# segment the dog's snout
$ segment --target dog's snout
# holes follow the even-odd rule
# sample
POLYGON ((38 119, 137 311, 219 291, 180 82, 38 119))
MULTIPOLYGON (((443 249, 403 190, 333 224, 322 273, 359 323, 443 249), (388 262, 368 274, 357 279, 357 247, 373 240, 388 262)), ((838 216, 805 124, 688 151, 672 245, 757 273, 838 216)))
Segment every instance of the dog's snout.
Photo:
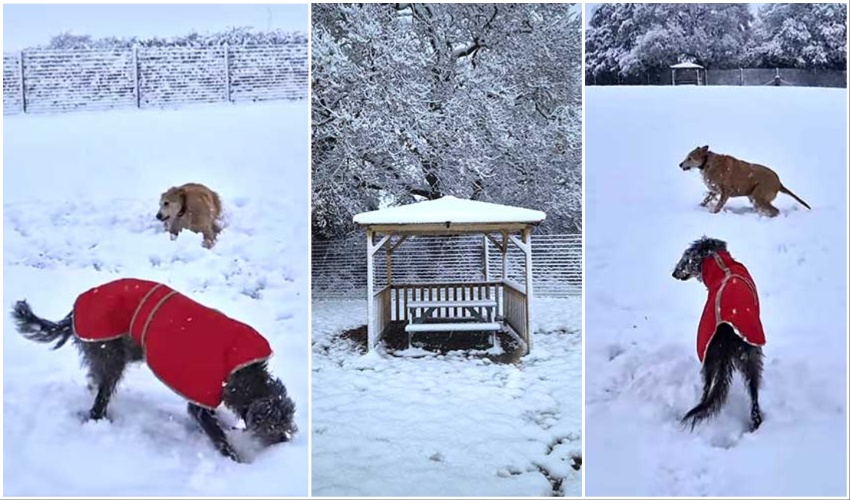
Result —
POLYGON ((160 212, 159 211, 156 215, 157 220, 158 220, 162 221, 164 218, 163 214, 160 212))

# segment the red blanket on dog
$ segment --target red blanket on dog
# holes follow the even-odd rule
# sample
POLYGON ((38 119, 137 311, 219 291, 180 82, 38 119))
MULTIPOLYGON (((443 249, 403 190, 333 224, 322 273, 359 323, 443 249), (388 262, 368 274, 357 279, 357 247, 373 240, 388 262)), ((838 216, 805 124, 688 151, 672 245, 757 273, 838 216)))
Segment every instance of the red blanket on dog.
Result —
POLYGON ((720 323, 728 323, 739 337, 751 345, 761 346, 766 343, 765 335, 760 320, 759 302, 756 287, 746 268, 732 258, 728 252, 720 251, 706 258, 702 264, 702 279, 708 290, 708 296, 698 329, 697 350, 700 361, 704 361, 705 353, 720 323))
POLYGON ((75 302, 73 316, 75 334, 83 341, 101 341, 115 339, 127 335, 144 350, 146 362, 155 375, 170 388, 185 398, 201 406, 213 409, 221 404, 224 384, 233 372, 250 364, 268 359, 272 352, 267 340, 252 328, 213 309, 204 306, 162 284, 138 279, 120 279, 92 289, 80 295, 75 302))

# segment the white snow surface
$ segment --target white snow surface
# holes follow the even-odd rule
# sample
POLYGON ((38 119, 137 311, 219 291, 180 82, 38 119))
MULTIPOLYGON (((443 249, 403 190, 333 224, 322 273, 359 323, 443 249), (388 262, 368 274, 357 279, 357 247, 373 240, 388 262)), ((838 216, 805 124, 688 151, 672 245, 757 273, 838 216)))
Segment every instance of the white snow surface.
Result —
POLYGON ((535 299, 533 349, 518 366, 499 364, 453 351, 445 356, 413 347, 393 356, 374 350, 364 355, 355 351, 351 342, 337 337, 344 330, 365 324, 366 301, 322 301, 313 303, 313 434, 312 491, 315 496, 548 496, 554 489, 540 469, 546 470, 553 481, 564 480, 557 492, 572 496, 581 496, 581 473, 570 468, 571 456, 581 454, 581 301, 577 299, 535 299))
POLYGON ((704 67, 702 66, 692 62, 684 62, 682 63, 675 64, 670 66, 670 68, 681 69, 700 69, 704 67))
POLYGON ((421 224, 432 223, 436 224, 449 223, 506 223, 511 222, 538 223, 544 220, 547 215, 543 212, 530 209, 473 200, 462 199, 451 196, 445 196, 438 199, 425 201, 357 214, 353 217, 354 222, 361 225, 378 224, 421 224))
POLYGON ((846 496, 847 460, 847 245, 847 154, 846 89, 722 87, 589 87, 586 91, 586 468, 586 493, 591 496, 846 496), (685 247, 704 234, 726 240, 732 256, 747 266, 758 288, 766 338, 764 378, 759 400, 765 421, 756 433, 748 433, 749 399, 737 374, 722 414, 690 431, 680 428, 677 421, 698 402, 702 386, 695 344, 697 327, 707 293, 699 281, 679 282, 670 276, 685 247), (707 144, 714 151, 772 167, 785 185, 814 207, 810 212, 788 196, 780 193, 774 204, 782 213, 774 219, 755 215, 747 198, 733 198, 717 216, 698 206, 706 190, 698 171, 683 172, 678 165, 692 148, 707 144))
MULTIPOLYGON (((305 496, 308 492, 308 187, 308 103, 197 106, 173 110, 132 110, 4 117, 4 283, 3 318, 4 418, 4 491, 5 495, 74 496, 305 496), (236 434, 236 446, 253 459, 251 464, 237 464, 221 456, 186 412, 186 402, 157 380, 142 363, 129 368, 109 407, 109 421, 83 423, 80 413, 87 412, 93 401, 78 354, 70 343, 57 351, 18 336, 8 313, 14 301, 26 298, 38 316, 59 320, 69 312, 78 293, 123 276, 162 281, 198 301, 252 326, 268 338, 275 352, 269 368, 285 384, 297 407, 296 421, 300 429, 293 441, 260 451, 236 434), (161 192, 188 181, 205 183, 222 195, 226 226, 213 250, 202 249, 200 235, 184 232, 173 242, 155 217, 161 192)), ((235 423, 235 415, 220 408, 226 422, 235 423)))

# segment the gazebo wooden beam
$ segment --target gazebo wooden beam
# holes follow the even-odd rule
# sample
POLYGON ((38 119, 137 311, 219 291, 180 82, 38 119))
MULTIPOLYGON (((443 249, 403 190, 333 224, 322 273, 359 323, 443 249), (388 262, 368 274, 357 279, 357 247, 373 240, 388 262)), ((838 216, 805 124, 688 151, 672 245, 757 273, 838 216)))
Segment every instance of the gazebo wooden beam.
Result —
POLYGON ((504 231, 513 232, 520 232, 524 229, 532 226, 532 224, 524 223, 497 223, 455 224, 451 223, 435 224, 382 224, 366 225, 365 227, 371 230, 375 233, 385 234, 412 235, 420 234, 437 235, 447 235, 485 233, 500 233, 504 231))

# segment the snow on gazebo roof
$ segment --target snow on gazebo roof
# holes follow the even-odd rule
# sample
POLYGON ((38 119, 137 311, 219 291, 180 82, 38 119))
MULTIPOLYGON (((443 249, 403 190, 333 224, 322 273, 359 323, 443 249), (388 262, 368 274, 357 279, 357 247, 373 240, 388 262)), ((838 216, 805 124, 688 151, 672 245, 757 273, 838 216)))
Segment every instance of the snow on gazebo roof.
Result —
POLYGON ((546 216, 545 212, 512 206, 457 198, 452 196, 445 196, 435 200, 428 200, 406 205, 361 213, 354 216, 354 222, 362 226, 375 225, 418 224, 483 224, 520 223, 535 224, 544 220, 546 216))
POLYGON ((703 69, 703 66, 697 64, 692 62, 684 62, 673 65, 671 65, 670 68, 677 69, 703 69))

